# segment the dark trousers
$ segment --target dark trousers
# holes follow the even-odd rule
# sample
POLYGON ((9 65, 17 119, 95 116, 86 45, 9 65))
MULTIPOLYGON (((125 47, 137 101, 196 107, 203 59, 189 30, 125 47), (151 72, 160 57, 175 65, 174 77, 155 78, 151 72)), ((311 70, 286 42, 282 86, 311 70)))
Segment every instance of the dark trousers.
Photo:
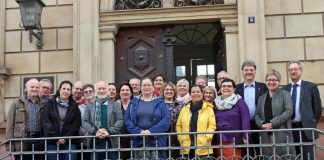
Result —
MULTIPOLYGON (((38 140, 39 141, 33 140, 31 141, 24 141, 24 145, 26 150, 23 150, 23 152, 26 151, 44 151, 44 149, 43 142, 38 140), (34 149, 33 147, 34 144, 34 149)), ((15 160, 44 160, 45 158, 44 154, 28 154, 23 155, 15 155, 15 160)), ((38 135, 34 135, 29 137, 27 138, 37 138, 40 136, 38 135)))
MULTIPOLYGON (((48 153, 47 155, 47 159, 50 160, 77 160, 77 153, 48 153)), ((47 146, 47 150, 50 151, 56 151, 57 149, 62 150, 69 150, 69 149, 73 150, 77 150, 77 145, 75 144, 71 144, 71 149, 69 145, 70 144, 59 145, 59 147, 58 149, 56 144, 48 144, 47 146)), ((37 160, 36 158, 35 160, 37 160)))
MULTIPOLYGON (((301 146, 295 146, 296 153, 297 155, 301 155, 303 158, 305 160, 314 160, 315 158, 313 147, 312 145, 308 145, 302 144, 302 148, 301 146), (301 154, 302 152, 302 155, 301 154), (309 156, 309 159, 308 158, 309 156)), ((306 142, 313 142, 313 140, 309 140, 306 136, 304 132, 305 131, 301 131, 301 136, 299 131, 293 131, 293 138, 295 143, 306 142)), ((292 123, 292 128, 303 128, 301 121, 300 123, 292 123)))
MULTIPOLYGON (((245 156, 250 158, 245 158, 248 160, 253 159, 253 157, 255 157, 259 155, 260 155, 260 147, 249 147, 247 148, 241 148, 243 149, 242 156, 245 157, 245 156)), ((251 144, 260 144, 259 137, 260 137, 258 132, 254 132, 250 134, 250 136, 251 144)), ((261 129, 256 125, 254 118, 253 120, 250 120, 250 129, 253 130, 257 130, 261 129)))
MULTIPOLYGON (((105 159, 113 160, 117 160, 118 158, 118 152, 116 151, 100 151, 100 152, 97 150, 95 152, 90 155, 92 160, 107 160, 105 159)), ((109 143, 109 139, 101 140, 100 141, 97 137, 96 139, 96 143, 94 147, 95 147, 95 149, 101 149, 112 148, 111 144, 109 143), (108 146, 106 148, 106 144, 107 143, 108 146), (105 143, 104 142, 104 141, 107 142, 105 143)), ((93 144, 90 145, 93 147, 93 144)))

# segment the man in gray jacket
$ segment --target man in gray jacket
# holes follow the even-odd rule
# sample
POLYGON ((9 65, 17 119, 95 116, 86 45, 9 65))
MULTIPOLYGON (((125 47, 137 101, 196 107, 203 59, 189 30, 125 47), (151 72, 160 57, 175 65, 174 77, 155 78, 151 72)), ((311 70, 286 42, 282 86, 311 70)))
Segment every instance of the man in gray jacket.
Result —
MULTIPOLYGON (((11 105, 7 116, 6 129, 6 139, 25 138, 38 138, 42 136, 41 129, 41 115, 43 110, 44 100, 38 96, 40 91, 40 84, 38 80, 33 78, 28 81, 25 85, 26 94, 22 97, 15 99, 11 105)), ((33 143, 36 151, 43 150, 42 146, 40 141, 24 141, 22 147, 20 141, 15 141, 10 148, 7 146, 7 150, 18 151, 31 151, 33 143)), ((21 159, 27 160, 32 160, 32 155, 23 155, 21 159)), ((44 157, 40 155, 35 155, 34 159, 40 160, 44 157)), ((20 159, 20 155, 14 155, 15 159, 20 159)))
MULTIPOLYGON (((97 94, 97 98, 94 107, 88 107, 84 112, 82 123, 82 127, 87 131, 89 135, 97 135, 95 146, 92 146, 98 149, 106 149, 106 143, 108 144, 107 148, 118 148, 118 138, 109 138, 109 135, 119 134, 120 130, 123 126, 124 122, 123 121, 123 117, 121 108, 119 103, 114 101, 110 101, 108 95, 108 84, 103 81, 98 81, 95 86, 97 94)), ((109 152, 107 158, 105 152, 96 152, 95 156, 91 156, 97 160, 108 159, 115 160, 119 158, 117 152, 109 152)))

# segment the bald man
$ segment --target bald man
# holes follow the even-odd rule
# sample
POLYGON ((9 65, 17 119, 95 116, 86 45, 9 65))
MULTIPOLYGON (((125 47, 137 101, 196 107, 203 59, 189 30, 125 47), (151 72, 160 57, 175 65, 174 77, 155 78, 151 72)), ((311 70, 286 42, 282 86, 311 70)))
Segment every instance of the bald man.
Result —
MULTIPOLYGON (((43 110, 44 100, 39 97, 40 89, 40 82, 36 79, 32 78, 25 85, 26 95, 23 96, 14 100, 10 107, 7 117, 6 130, 6 139, 23 138, 37 138, 41 137, 41 114, 43 110)), ((24 144, 22 151, 32 151, 32 145, 33 143, 36 151, 42 150, 42 146, 39 141, 27 141, 22 143, 24 144)), ((11 148, 8 147, 6 148, 15 151, 21 151, 21 141, 17 141, 12 144, 11 148)), ((32 155, 21 155, 14 155, 15 159, 32 160, 32 155)), ((34 155, 36 160, 40 160, 44 158, 42 155, 34 155)))
MULTIPOLYGON (((108 96, 108 84, 104 81, 98 81, 95 86, 97 98, 95 103, 95 107, 88 107, 85 109, 83 117, 82 116, 83 121, 82 126, 89 135, 96 135, 100 140, 95 142, 95 149, 105 149, 108 142, 108 148, 118 148, 119 146, 118 142, 118 138, 109 138, 109 135, 119 134, 120 130, 123 126, 124 122, 121 108, 120 103, 115 101, 111 101, 108 96)), ((106 152, 95 152, 95 157, 91 156, 92 158, 99 159, 106 159, 106 152)), ((118 152, 108 152, 108 159, 114 160, 118 160, 118 152)))

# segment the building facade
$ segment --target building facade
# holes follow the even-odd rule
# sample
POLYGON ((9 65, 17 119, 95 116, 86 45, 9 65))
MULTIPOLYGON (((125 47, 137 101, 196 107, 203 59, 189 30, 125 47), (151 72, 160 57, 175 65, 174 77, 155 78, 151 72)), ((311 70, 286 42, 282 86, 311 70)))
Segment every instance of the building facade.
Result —
POLYGON ((86 83, 93 83, 99 80, 104 80, 108 82, 121 82, 133 77, 146 77, 158 72, 163 73, 168 80, 176 81, 181 78, 192 80, 195 76, 200 74, 208 76, 210 83, 214 84, 214 77, 218 70, 226 69, 231 77, 237 82, 242 81, 240 65, 246 59, 254 60, 257 65, 257 81, 264 81, 264 76, 268 69, 276 69, 282 74, 282 86, 290 82, 287 73, 287 62, 291 60, 302 60, 304 67, 303 78, 317 83, 324 101, 324 76, 323 72, 324 64, 324 1, 320 0, 177 0, 142 0, 137 5, 130 1, 108 0, 93 0, 89 1, 73 0, 43 0, 47 6, 43 10, 42 19, 44 47, 37 50, 35 38, 30 44, 28 32, 20 27, 20 13, 17 3, 13 0, 0 0, 0 128, 4 128, 7 113, 13 99, 22 96, 25 80, 31 77, 48 77, 54 82, 54 91, 62 80, 80 80, 86 83))

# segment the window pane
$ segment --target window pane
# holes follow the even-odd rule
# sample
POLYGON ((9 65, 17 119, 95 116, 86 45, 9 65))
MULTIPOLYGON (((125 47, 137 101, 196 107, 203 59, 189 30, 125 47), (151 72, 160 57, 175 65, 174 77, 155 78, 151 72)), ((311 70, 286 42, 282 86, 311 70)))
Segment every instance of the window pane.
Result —
POLYGON ((178 77, 185 76, 186 70, 185 66, 176 66, 176 76, 178 77))
POLYGON ((207 66, 208 68, 208 75, 214 75, 214 65, 209 65, 207 66))
POLYGON ((206 69, 206 65, 197 65, 197 75, 201 75, 205 76, 207 73, 206 69))
POLYGON ((186 77, 186 67, 184 66, 176 66, 176 79, 175 80, 177 81, 181 79, 185 79, 186 77))

